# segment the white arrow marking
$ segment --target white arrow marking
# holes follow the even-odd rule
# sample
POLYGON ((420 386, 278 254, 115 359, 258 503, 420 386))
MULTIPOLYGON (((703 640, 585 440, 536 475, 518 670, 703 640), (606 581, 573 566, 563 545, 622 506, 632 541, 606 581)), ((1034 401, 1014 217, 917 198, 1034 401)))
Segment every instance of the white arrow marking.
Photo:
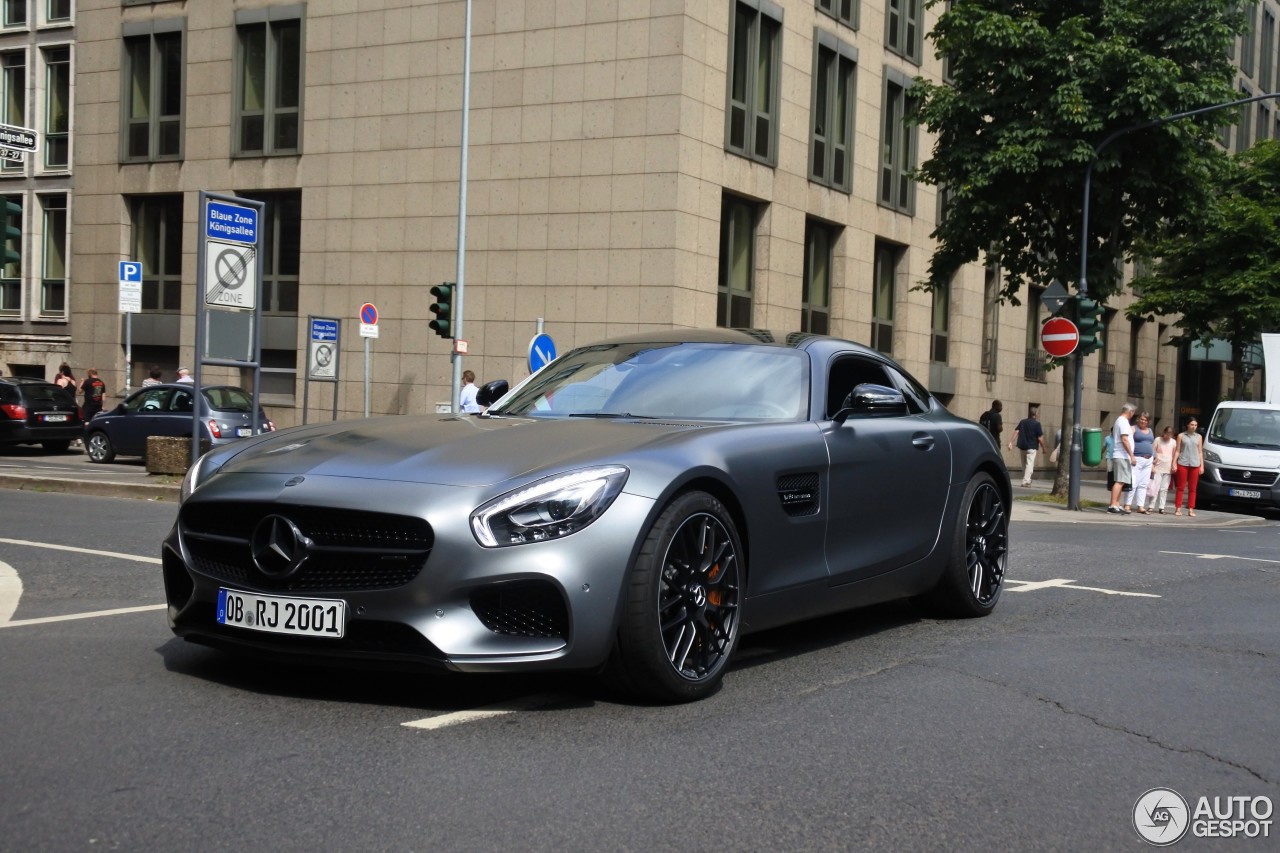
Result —
POLYGON ((437 730, 456 725, 502 716, 520 711, 533 710, 555 704, 557 700, 554 696, 540 695, 509 702, 499 703, 480 708, 455 712, 402 723, 404 727, 428 730, 437 730))
POLYGON ((1191 556, 1206 560, 1231 559, 1254 562, 1259 562, 1273 564, 1280 564, 1280 560, 1247 557, 1232 555, 1189 552, 1162 551, 1158 553, 1176 555, 1191 556))
POLYGON ((23 590, 22 582, 15 569, 5 562, 0 562, 0 625, 8 624, 15 611, 23 590))
POLYGON ((1063 588, 1087 591, 1092 591, 1110 595, 1114 595, 1134 597, 1162 598, 1160 595, 1144 593, 1111 590, 1100 588, 1076 585, 1076 581, 1069 579, 1054 579, 1038 582, 1019 581, 1010 579, 1009 583, 1022 584, 1017 587, 1006 587, 1007 591, 1014 592, 1032 591, 1050 588, 1063 588))
POLYGON ((550 360, 545 352, 539 347, 534 346, 535 352, 538 356, 543 365, 547 364, 550 360))
POLYGON ((148 557, 124 553, 82 548, 57 544, 5 538, 0 538, 0 543, 26 546, 108 557, 123 559, 152 564, 158 564, 162 562, 160 558, 148 557))

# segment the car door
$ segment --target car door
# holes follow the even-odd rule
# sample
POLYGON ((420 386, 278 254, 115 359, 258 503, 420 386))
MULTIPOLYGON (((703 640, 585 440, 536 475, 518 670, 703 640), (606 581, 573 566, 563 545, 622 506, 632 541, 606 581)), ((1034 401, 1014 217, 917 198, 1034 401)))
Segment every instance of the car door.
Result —
POLYGON ((117 452, 123 455, 139 456, 145 454, 146 438, 151 435, 164 435, 170 420, 169 409, 173 389, 165 385, 141 390, 124 402, 122 414, 112 416, 110 420, 109 436, 117 452))
POLYGON ((833 585, 861 580, 919 560, 929 553, 936 541, 947 498, 951 466, 949 442, 944 432, 929 418, 920 400, 905 394, 906 407, 892 414, 853 414, 840 423, 833 419, 854 387, 868 383, 900 390, 901 375, 879 360, 855 353, 834 358, 828 372, 827 419, 822 426, 830 461, 829 478, 830 514, 826 536, 828 565, 833 585))

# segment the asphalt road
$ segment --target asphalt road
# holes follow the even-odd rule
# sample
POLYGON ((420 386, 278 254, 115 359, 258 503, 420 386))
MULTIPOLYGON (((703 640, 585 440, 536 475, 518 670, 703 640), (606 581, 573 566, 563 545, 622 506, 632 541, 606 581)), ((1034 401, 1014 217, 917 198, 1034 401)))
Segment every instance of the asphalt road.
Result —
MULTIPOLYGON (((414 677, 263 666, 178 641, 164 625, 157 547, 177 511, 172 503, 0 490, 0 850, 489 850, 1136 850, 1144 847, 1132 825, 1133 804, 1147 790, 1165 785, 1187 797, 1280 796, 1280 749, 1276 745, 1280 647, 1280 524, 1214 527, 1015 522, 1010 583, 994 615, 956 623, 921 619, 906 605, 884 606, 748 637, 719 694, 693 705, 649 708, 617 700, 586 678, 414 677)), ((1275 849, 1275 840, 1188 838, 1177 849, 1275 849)))

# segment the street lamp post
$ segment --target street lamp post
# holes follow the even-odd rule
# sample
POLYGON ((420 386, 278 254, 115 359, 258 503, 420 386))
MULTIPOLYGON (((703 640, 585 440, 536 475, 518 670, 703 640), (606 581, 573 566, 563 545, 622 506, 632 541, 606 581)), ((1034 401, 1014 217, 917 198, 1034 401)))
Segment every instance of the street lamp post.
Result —
MULTIPOLYGON (((1101 141, 1094 149, 1094 156, 1087 165, 1084 180, 1081 235, 1080 272, 1077 288, 1079 297, 1088 297, 1087 273, 1090 195, 1093 170, 1102 151, 1115 140, 1130 133, 1151 128, 1198 115, 1260 101, 1280 98, 1280 93, 1269 93, 1174 114, 1145 122, 1115 131, 1101 141)), ((1075 363, 1073 418, 1069 480, 1068 509, 1079 510, 1081 466, 1081 426, 1084 354, 1076 350, 1075 363)))

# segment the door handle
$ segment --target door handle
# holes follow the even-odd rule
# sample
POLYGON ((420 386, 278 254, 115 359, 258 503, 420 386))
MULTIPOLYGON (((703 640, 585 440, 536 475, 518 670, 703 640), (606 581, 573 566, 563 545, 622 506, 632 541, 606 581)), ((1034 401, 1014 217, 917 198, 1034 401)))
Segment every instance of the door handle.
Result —
POLYGON ((935 437, 926 433, 915 433, 912 438, 912 443, 915 448, 922 450, 931 450, 935 443, 935 437))

